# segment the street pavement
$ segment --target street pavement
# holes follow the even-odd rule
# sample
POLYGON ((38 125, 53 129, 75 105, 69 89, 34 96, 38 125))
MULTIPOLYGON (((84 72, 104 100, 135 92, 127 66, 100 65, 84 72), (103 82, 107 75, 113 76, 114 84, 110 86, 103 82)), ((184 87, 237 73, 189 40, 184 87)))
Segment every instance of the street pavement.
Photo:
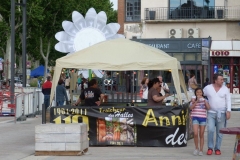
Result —
MULTIPOLYGON (((20 122, 14 123, 14 117, 0 117, 0 143, 1 147, 0 152, 0 160, 65 160, 75 160, 79 159, 84 160, 137 160, 141 159, 148 160, 231 160, 234 145, 235 137, 234 135, 224 135, 221 150, 223 155, 216 155, 214 154, 210 156, 206 155, 207 145, 207 133, 205 130, 205 135, 204 156, 193 156, 192 153, 194 149, 194 144, 193 139, 189 140, 187 147, 176 147, 172 148, 160 147, 126 147, 122 146, 96 147, 89 147, 88 151, 85 155, 79 156, 34 156, 35 149, 34 146, 35 144, 34 139, 35 132, 34 130, 36 125, 41 124, 41 117, 35 118, 28 118, 27 121, 20 122)), ((228 122, 228 127, 234 127, 239 126, 240 115, 240 111, 233 111, 231 114, 231 118, 228 122)))

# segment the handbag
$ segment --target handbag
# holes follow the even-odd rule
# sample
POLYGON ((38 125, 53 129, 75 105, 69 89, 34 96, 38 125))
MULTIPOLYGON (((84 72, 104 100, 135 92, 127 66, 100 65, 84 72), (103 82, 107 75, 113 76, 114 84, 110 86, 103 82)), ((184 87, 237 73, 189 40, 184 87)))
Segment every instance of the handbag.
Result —
POLYGON ((190 83, 190 87, 193 89, 196 89, 198 86, 196 84, 192 83, 191 85, 190 83))

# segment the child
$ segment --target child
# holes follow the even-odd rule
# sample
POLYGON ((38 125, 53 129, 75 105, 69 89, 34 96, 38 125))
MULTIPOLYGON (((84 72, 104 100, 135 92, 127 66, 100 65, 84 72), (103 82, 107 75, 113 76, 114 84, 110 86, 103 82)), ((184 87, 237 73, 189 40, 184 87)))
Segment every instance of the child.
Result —
POLYGON ((206 99, 204 99, 203 95, 203 91, 201 88, 197 88, 195 89, 195 93, 196 99, 194 100, 193 98, 190 104, 190 109, 192 110, 191 114, 193 127, 194 137, 195 149, 193 153, 195 155, 197 155, 202 156, 203 154, 204 136, 204 133, 206 125, 206 120, 207 116, 206 114, 206 110, 210 108, 210 106, 206 99), (200 149, 199 151, 198 142, 198 137, 200 137, 200 149))

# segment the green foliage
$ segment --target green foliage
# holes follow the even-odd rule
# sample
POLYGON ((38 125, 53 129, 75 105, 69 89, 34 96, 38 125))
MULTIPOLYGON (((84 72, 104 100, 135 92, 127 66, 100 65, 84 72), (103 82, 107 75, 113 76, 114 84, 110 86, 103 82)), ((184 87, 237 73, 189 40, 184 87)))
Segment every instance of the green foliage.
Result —
POLYGON ((43 76, 39 76, 37 79, 41 81, 42 81, 44 77, 43 76))
POLYGON ((31 79, 29 84, 31 88, 32 87, 38 87, 38 79, 36 78, 32 79, 31 79))
MULTIPOLYGON (((11 24, 10 26, 11 18, 11 1, 1 1, 0 4, 0 36, 0 48, 1 50, 5 50, 6 48, 8 36, 9 38, 11 31, 11 24)), ((17 34, 21 25, 21 21, 20 17, 21 11, 19 6, 16 6, 15 15, 15 26, 16 36, 20 35, 18 34, 17 34)), ((15 48, 16 46, 15 50, 18 54, 19 51, 18 47, 20 44, 16 37, 16 42, 15 48)))
MULTIPOLYGON (((65 20, 72 21, 72 12, 75 10, 82 14, 85 15, 89 8, 94 7, 97 13, 101 11, 105 11, 107 15, 108 19, 108 23, 117 22, 117 11, 114 11, 111 7, 114 5, 108 0, 27 0, 27 51, 30 56, 34 57, 35 60, 40 60, 40 64, 44 64, 44 60, 40 54, 40 38, 44 39, 43 40, 43 44, 44 52, 46 53, 48 41, 51 45, 49 59, 49 65, 55 65, 55 60, 67 54, 57 52, 54 48, 55 44, 58 42, 55 38, 55 34, 60 31, 63 30, 62 26, 62 22, 65 20)), ((6 45, 7 39, 10 34, 10 20, 11 14, 10 10, 11 6, 11 0, 0 0, 0 13, 3 17, 1 22, 1 15, 0 18, 0 48, 6 49, 6 45)), ((22 54, 21 50, 21 46, 22 18, 22 9, 20 6, 16 6, 16 15, 15 13, 16 21, 16 26, 18 26, 16 30, 16 46, 15 50, 18 55, 22 54)), ((1 50, 0 51, 0 57, 1 55, 1 50)))

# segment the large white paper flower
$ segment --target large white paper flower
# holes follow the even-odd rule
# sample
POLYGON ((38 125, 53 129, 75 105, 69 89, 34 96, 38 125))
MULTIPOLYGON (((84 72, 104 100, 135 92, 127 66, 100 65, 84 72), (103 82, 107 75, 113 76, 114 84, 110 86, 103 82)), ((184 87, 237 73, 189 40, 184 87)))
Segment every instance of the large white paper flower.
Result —
MULTIPOLYGON (((68 53, 70 54, 80 50, 84 49, 93 45, 100 42, 111 39, 122 38, 126 38, 122 35, 117 33, 121 26, 117 23, 110 23, 106 25, 107 19, 106 12, 102 11, 97 14, 94 8, 90 8, 87 12, 85 18, 79 12, 75 11, 73 11, 72 16, 72 20, 73 22, 68 21, 64 21, 62 22, 62 26, 64 30, 57 33, 56 33, 55 37, 59 42, 55 45, 55 49, 60 52, 64 53, 68 53)), ((99 75, 99 70, 93 70, 94 73, 99 75), (98 72, 97 74, 94 72, 98 72)), ((83 74, 86 75, 88 74, 83 74)))
POLYGON ((61 32, 56 33, 55 37, 59 42, 55 45, 55 49, 60 52, 65 53, 73 53, 77 51, 81 50, 95 44, 106 40, 118 38, 124 38, 124 36, 120 34, 117 34, 118 30, 120 29, 120 25, 117 23, 110 23, 106 25, 107 19, 106 12, 102 11, 97 14, 94 8, 90 8, 87 12, 85 18, 78 12, 73 10, 72 17, 73 22, 67 21, 63 21, 62 24, 64 31, 59 31, 61 32))

